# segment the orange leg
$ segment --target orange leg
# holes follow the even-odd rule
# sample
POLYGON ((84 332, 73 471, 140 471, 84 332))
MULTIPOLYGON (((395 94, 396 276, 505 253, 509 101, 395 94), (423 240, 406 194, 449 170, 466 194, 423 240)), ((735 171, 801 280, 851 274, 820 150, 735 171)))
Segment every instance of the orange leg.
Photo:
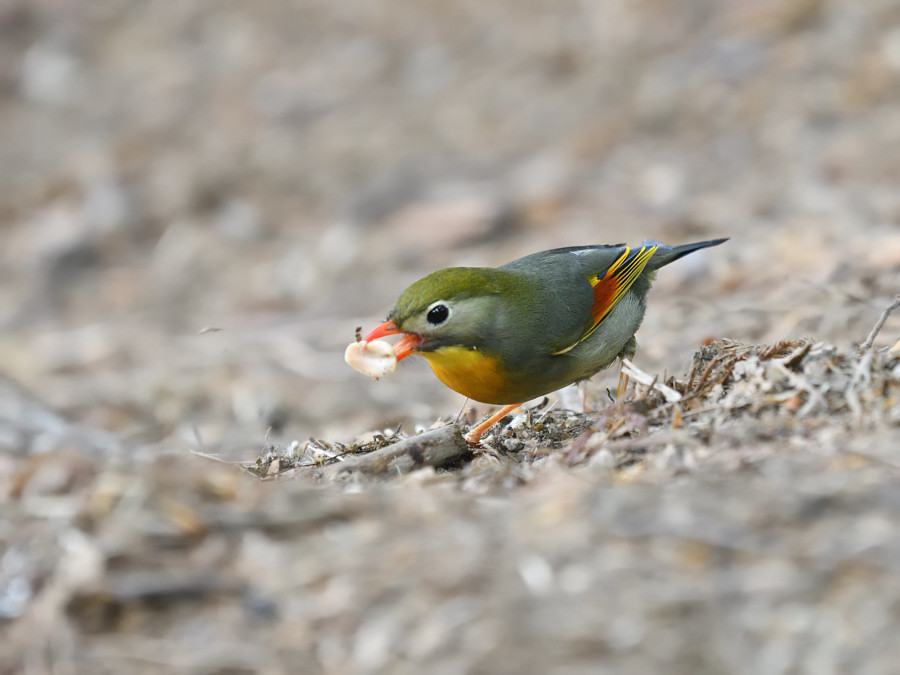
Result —
POLYGON ((588 399, 587 388, 587 382, 583 382, 578 385, 580 394, 582 409, 582 413, 592 412, 592 407, 588 399))
POLYGON ((624 395, 627 389, 629 382, 629 378, 620 368, 620 373, 618 386, 617 390, 616 401, 620 403, 624 402, 624 395))
POLYGON ((479 444, 482 435, 491 427, 502 419, 511 412, 524 404, 520 403, 506 406, 496 413, 470 430, 465 436, 466 442, 471 445, 475 445, 479 444))

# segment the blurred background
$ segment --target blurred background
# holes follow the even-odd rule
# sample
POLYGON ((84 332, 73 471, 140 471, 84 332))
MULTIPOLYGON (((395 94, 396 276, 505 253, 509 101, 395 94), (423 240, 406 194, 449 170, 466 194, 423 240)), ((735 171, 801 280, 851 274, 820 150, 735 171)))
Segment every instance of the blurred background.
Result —
MULTIPOLYGON (((29 405, 146 447, 187 444, 254 454, 270 427, 273 440, 319 436, 346 442, 364 431, 398 423, 425 424, 458 411, 463 399, 437 383, 422 360, 377 383, 350 371, 341 358, 356 329, 380 322, 407 283, 443 265, 499 265, 519 256, 553 246, 657 240, 673 244, 728 235, 729 244, 685 259, 660 274, 639 339, 638 365, 652 372, 683 372, 698 344, 712 336, 757 342, 809 335, 846 346, 861 340, 897 288, 900 253, 900 7, 894 0, 643 0, 636 2, 423 0, 418 2, 197 0, 189 2, 2 0, 0 8, 0 360, 3 416, 22 420, 29 405)), ((36 436, 6 435, 5 445, 39 442, 36 436)), ((892 319, 883 340, 898 333, 892 319)))
MULTIPOLYGON (((595 675, 601 672, 710 674, 885 673, 896 671, 900 568, 895 363, 875 351, 857 363, 854 351, 900 288, 900 9, 898 0, 185 0, 0 0, 0 673, 457 673, 595 675), (776 399, 775 378, 796 375, 782 366, 721 424, 695 416, 612 441, 597 433, 590 461, 574 467, 550 447, 480 456, 454 472, 417 471, 382 483, 259 479, 188 450, 253 460, 263 448, 313 436, 339 442, 403 422, 407 430, 455 415, 463 403, 418 360, 376 383, 353 372, 341 358, 356 329, 377 325, 409 282, 443 265, 500 265, 522 255, 557 246, 656 240, 676 244, 725 236, 728 244, 690 256, 662 271, 650 296, 635 364, 651 373, 683 374, 699 344, 715 336, 760 344, 808 336, 837 345, 803 375, 844 407, 809 410, 799 390, 776 399)), ((875 346, 892 345, 900 333, 900 317, 890 318, 875 346)), ((599 375, 589 391, 602 403, 614 372, 599 375)))

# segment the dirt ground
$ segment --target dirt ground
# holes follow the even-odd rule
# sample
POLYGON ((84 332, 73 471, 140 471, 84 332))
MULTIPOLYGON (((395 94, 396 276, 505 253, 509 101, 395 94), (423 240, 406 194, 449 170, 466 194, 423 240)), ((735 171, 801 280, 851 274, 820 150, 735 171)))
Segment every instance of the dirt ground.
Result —
MULTIPOLYGON (((900 289, 900 6, 893 0, 645 0, 631 3, 521 0, 180 2, 7 0, 0 11, 0 673, 652 673, 892 673, 900 659, 900 311, 888 315, 869 349, 859 349, 900 289), (554 246, 658 240, 673 244, 718 237, 731 241, 663 269, 652 291, 634 365, 650 377, 612 406, 617 370, 597 375, 586 390, 594 412, 569 411, 571 396, 550 397, 496 430, 472 454, 451 425, 465 402, 438 382, 420 358, 376 383, 352 371, 341 358, 357 327, 374 328, 409 282, 444 265, 500 265, 518 256, 554 246)), ((490 410, 480 405, 464 410, 462 425, 490 410)))

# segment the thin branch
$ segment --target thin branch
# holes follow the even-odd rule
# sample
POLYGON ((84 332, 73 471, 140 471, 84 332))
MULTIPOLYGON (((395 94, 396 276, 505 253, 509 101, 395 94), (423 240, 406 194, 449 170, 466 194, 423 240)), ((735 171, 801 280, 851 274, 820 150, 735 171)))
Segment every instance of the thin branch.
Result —
POLYGON ((387 477, 399 474, 405 474, 420 468, 430 466, 437 469, 457 463, 471 456, 471 450, 463 438, 458 425, 452 424, 407 438, 370 453, 349 457, 342 463, 329 466, 325 472, 325 476, 334 480, 352 480, 361 476, 380 476, 387 477))
POLYGON ((860 354, 872 348, 874 341, 891 313, 900 306, 900 295, 897 295, 891 305, 886 307, 873 327, 865 341, 861 346, 859 350, 860 354))

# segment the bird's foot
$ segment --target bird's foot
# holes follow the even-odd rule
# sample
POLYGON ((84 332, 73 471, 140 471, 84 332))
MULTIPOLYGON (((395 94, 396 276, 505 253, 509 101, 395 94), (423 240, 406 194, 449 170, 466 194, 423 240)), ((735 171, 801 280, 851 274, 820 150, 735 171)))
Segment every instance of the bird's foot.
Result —
POLYGON ((471 429, 464 437, 465 441, 470 445, 478 445, 484 433, 507 415, 522 405, 521 403, 506 406, 499 411, 471 429))

